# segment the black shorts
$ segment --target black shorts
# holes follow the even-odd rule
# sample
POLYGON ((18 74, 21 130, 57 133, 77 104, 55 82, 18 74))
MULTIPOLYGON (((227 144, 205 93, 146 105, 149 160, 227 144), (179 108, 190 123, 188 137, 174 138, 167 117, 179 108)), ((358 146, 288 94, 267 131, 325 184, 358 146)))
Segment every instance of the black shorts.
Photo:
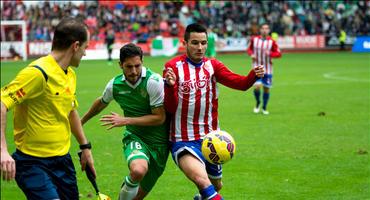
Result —
POLYGON ((29 200, 38 199, 36 200, 48 199, 75 200, 79 199, 79 195, 78 190, 75 169, 71 157, 69 153, 64 156, 59 156, 44 158, 36 157, 25 154, 18 150, 12 155, 16 163, 16 176, 15 178, 18 185, 29 200))

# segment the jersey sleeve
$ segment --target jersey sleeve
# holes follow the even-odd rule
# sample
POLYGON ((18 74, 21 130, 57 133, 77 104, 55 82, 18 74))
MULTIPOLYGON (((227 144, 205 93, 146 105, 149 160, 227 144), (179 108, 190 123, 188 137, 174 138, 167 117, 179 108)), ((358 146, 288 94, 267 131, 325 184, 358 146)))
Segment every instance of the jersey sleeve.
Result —
POLYGON ((273 41, 271 49, 271 53, 270 56, 274 58, 280 58, 282 55, 280 50, 276 42, 277 41, 273 41))
POLYGON ((16 77, 9 84, 4 86, 1 90, 1 100, 8 109, 10 109, 28 99, 34 98, 42 94, 46 85, 46 81, 44 77, 41 72, 37 69, 33 67, 26 67, 18 73, 16 77))
POLYGON ((247 76, 243 76, 238 74, 236 74, 226 67, 224 64, 217 60, 212 60, 212 65, 213 65, 215 69, 215 73, 216 81, 228 87, 239 90, 244 90, 244 91, 248 89, 254 84, 257 79, 257 78, 253 70, 251 70, 247 76))
POLYGON ((109 104, 113 99, 113 86, 114 78, 110 80, 106 86, 105 91, 104 89, 103 95, 101 99, 102 102, 106 104, 109 104))
POLYGON ((164 100, 164 86, 162 78, 157 74, 152 74, 149 78, 148 82, 147 83, 147 90, 149 95, 150 101, 150 105, 152 109, 155 108, 162 106, 163 106, 164 100))

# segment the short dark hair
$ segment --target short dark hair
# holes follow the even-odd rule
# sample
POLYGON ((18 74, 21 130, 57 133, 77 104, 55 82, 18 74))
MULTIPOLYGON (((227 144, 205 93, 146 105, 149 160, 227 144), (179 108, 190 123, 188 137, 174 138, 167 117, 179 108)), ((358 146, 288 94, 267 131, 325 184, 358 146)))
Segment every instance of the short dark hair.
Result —
POLYGON ((143 52, 141 48, 132 43, 131 43, 124 45, 120 50, 120 62, 122 63, 128 58, 134 57, 136 56, 140 56, 141 61, 142 60, 143 54, 143 52))
POLYGON ((72 44, 78 40, 81 44, 87 41, 88 27, 83 22, 77 19, 70 17, 64 17, 59 23, 56 27, 54 33, 52 44, 52 50, 64 50, 69 48, 71 44, 72 44))
POLYGON ((190 33, 193 32, 202 33, 204 32, 207 36, 207 30, 203 25, 196 23, 195 23, 188 25, 186 28, 184 38, 185 41, 188 41, 190 37, 190 33))

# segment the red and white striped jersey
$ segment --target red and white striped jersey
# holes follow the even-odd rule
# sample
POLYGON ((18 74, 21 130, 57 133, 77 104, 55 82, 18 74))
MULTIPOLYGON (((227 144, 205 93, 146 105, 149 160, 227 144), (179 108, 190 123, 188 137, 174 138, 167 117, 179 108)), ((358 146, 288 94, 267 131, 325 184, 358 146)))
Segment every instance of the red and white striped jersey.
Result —
POLYGON ((272 37, 266 37, 266 39, 264 39, 260 36, 256 36, 251 38, 247 51, 247 52, 250 56, 254 54, 255 55, 255 59, 253 59, 252 67, 256 66, 257 65, 263 65, 265 68, 265 74, 273 74, 273 69, 272 62, 271 58, 277 58, 281 57, 281 53, 275 41, 270 38, 272 37))
POLYGON ((213 59, 204 58, 202 62, 197 64, 192 62, 184 55, 174 58, 165 64, 164 74, 168 68, 172 68, 176 76, 176 84, 172 86, 165 85, 165 108, 171 115, 170 140, 174 142, 179 141, 190 141, 202 139, 205 135, 214 130, 219 130, 218 115, 218 95, 217 82, 234 89, 242 90, 246 90, 253 85, 257 78, 252 69, 247 76, 242 76, 234 73, 227 68, 224 64, 217 60, 213 59))

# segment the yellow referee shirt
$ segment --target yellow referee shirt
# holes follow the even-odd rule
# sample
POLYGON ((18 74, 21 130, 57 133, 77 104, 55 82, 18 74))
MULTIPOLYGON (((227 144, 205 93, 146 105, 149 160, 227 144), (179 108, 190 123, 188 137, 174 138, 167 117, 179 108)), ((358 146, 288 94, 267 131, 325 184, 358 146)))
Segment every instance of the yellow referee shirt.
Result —
POLYGON ((48 55, 40 58, 19 72, 15 79, 1 89, 1 100, 9 110, 14 107, 14 137, 16 148, 29 155, 40 157, 62 156, 68 153, 70 146, 70 142, 71 132, 69 120, 69 113, 78 106, 75 94, 76 88, 76 77, 75 73, 70 67, 65 71, 61 68, 52 56, 48 55))

